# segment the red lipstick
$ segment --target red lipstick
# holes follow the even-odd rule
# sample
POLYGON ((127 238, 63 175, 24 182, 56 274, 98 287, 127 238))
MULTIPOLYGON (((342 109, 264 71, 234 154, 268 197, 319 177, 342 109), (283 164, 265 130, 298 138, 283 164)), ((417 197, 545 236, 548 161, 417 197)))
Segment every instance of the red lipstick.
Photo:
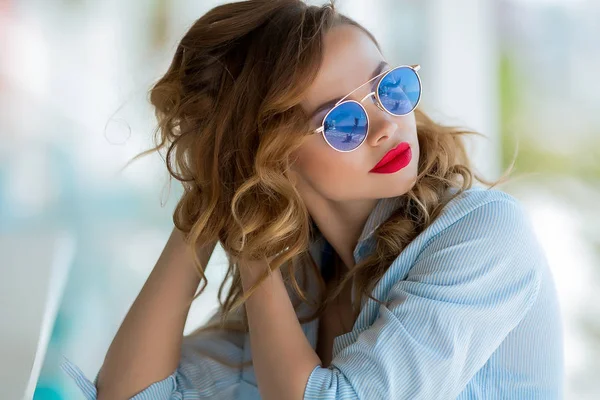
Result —
POLYGON ((405 167, 410 163, 412 156, 410 145, 406 142, 402 142, 397 146, 384 155, 384 157, 368 172, 379 173, 394 173, 405 167))

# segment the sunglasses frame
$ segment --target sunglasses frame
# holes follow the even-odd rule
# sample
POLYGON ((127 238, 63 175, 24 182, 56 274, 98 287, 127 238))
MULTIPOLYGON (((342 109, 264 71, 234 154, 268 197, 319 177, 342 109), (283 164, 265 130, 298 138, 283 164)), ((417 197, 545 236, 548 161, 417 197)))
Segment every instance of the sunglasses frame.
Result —
POLYGON ((381 110, 393 116, 400 116, 407 115, 414 111, 420 102, 422 95, 422 82, 418 73, 421 66, 418 64, 414 65, 400 65, 380 73, 359 86, 338 101, 327 113, 323 118, 320 128, 315 129, 313 133, 322 133, 323 138, 330 147, 339 152, 351 152, 359 148, 365 141, 368 135, 370 127, 369 115, 366 109, 362 104, 366 99, 374 96, 376 100, 375 105, 381 110), (325 136, 324 127, 325 120, 335 108, 344 103, 357 103, 363 110, 367 119, 367 131, 364 138, 358 146, 350 150, 340 150, 331 145, 325 136), (388 74, 400 68, 408 68, 414 71, 415 74, 419 83, 420 90, 419 97, 413 108, 409 112, 402 114, 395 114, 385 109, 379 97, 379 87, 381 83, 388 74), (381 78, 376 87, 375 90, 364 96, 360 101, 352 100, 345 100, 353 93, 379 77, 381 78))

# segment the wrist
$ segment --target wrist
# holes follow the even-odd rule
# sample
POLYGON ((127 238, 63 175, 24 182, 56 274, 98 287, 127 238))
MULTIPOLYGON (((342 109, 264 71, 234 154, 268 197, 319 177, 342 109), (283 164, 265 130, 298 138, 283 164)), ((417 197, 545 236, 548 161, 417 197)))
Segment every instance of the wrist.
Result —
MULTIPOLYGON (((194 295, 199 285, 201 277, 199 272, 195 263, 193 248, 186 242, 184 233, 175 228, 172 232, 159 258, 155 267, 155 274, 161 275, 165 279, 174 278, 184 283, 185 287, 185 293, 190 296, 194 295)), ((203 246, 196 246, 197 256, 200 262, 202 270, 205 270, 217 242, 211 244, 203 246)))
POLYGON ((241 261, 238 263, 243 291, 246 292, 266 275, 267 277, 265 283, 270 279, 280 277, 281 275, 280 267, 273 271, 268 275, 270 267, 269 263, 264 260, 262 261, 241 261))

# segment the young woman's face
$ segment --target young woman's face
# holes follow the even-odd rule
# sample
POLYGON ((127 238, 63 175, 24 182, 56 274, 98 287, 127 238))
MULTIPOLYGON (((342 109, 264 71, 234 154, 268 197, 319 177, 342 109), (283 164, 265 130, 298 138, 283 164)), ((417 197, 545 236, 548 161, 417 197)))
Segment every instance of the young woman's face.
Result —
MULTIPOLYGON (((378 108, 371 97, 362 102, 369 116, 369 128, 367 137, 360 147, 350 152, 340 152, 330 147, 321 133, 307 136, 301 147, 294 155, 296 159, 293 169, 297 174, 299 179, 297 187, 300 191, 309 190, 327 199, 336 201, 384 198, 398 196, 407 192, 416 182, 419 149, 414 112, 403 116, 393 116, 378 108), (382 173, 370 172, 388 152, 403 142, 407 142, 411 146, 412 158, 407 166, 393 173, 382 173)), ((377 73, 386 71, 395 65, 381 64, 386 62, 376 46, 364 32, 354 26, 342 25, 331 29, 325 37, 324 48, 324 58, 316 79, 308 89, 307 94, 301 105, 312 118, 311 123, 314 128, 318 128, 329 108, 314 114, 324 103, 343 97, 370 79, 377 73)), ((373 85, 378 79, 363 86, 347 99, 359 101, 373 90, 373 85)))

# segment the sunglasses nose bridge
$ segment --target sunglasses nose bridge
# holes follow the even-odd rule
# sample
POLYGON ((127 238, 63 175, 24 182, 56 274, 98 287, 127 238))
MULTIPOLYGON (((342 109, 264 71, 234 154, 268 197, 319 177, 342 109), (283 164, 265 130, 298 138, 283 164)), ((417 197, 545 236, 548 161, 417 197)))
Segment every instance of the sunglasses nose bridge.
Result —
POLYGON ((363 97, 360 101, 360 103, 362 103, 367 99, 370 97, 374 96, 375 94, 375 92, 371 92, 369 93, 363 97))
POLYGON ((377 99, 376 97, 376 93, 373 91, 363 97, 360 102, 362 104, 366 99, 371 98, 372 98, 374 103, 377 107, 380 110, 386 112, 386 110, 385 110, 377 99))

